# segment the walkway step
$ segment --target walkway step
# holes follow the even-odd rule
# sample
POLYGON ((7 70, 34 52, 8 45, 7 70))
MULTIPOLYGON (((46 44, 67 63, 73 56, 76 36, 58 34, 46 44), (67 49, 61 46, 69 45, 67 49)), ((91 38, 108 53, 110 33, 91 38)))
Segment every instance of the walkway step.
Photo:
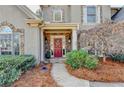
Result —
POLYGON ((65 58, 52 58, 54 59, 50 59, 50 63, 60 63, 65 61, 65 58))
POLYGON ((67 72, 67 69, 66 69, 64 64, 62 63, 54 63, 51 71, 51 74, 54 79, 57 83, 59 85, 65 87, 89 87, 89 81, 77 78, 71 75, 67 72))

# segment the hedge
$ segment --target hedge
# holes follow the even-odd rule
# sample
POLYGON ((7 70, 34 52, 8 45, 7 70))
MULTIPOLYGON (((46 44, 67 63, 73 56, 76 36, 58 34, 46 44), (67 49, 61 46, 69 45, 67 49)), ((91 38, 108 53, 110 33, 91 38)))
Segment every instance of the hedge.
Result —
POLYGON ((36 61, 34 56, 30 55, 21 55, 17 56, 7 55, 3 55, 5 56, 0 56, 0 86, 10 86, 14 81, 18 79, 21 74, 22 73, 33 67, 35 65, 35 61, 36 61))

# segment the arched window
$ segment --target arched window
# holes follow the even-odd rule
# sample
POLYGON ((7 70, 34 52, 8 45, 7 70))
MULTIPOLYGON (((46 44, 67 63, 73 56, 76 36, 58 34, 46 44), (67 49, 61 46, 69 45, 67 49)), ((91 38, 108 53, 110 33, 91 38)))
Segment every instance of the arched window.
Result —
POLYGON ((12 29, 8 26, 1 26, 0 29, 0 55, 18 55, 19 53, 19 39, 20 37, 19 32, 14 32, 13 29, 12 29))

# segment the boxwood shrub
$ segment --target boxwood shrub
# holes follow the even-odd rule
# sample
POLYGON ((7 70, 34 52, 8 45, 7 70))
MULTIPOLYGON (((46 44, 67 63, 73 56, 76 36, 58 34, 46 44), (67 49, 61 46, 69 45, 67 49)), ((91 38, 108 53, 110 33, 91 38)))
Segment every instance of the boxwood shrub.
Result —
POLYGON ((115 61, 124 62, 124 54, 113 54, 109 55, 113 61, 115 61))
POLYGON ((21 74, 22 73, 33 67, 35 64, 35 57, 31 55, 21 55, 17 56, 7 55, 3 55, 5 56, 0 56, 0 86, 10 86, 14 81, 18 79, 21 74))
POLYGON ((74 69, 77 69, 83 67, 85 67, 89 69, 93 69, 96 68, 96 67, 98 63, 98 58, 94 56, 94 57, 90 55, 85 51, 81 49, 82 50, 77 51, 79 50, 75 50, 68 53, 67 53, 66 57, 67 55, 66 63, 70 65, 72 65, 70 66, 74 69))

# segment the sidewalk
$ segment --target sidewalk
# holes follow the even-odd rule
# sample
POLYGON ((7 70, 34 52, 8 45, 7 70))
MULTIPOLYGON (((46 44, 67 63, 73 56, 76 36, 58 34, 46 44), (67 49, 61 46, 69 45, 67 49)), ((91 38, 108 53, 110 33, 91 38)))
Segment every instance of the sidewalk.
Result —
POLYGON ((89 81, 81 79, 75 77, 70 75, 67 71, 64 64, 62 63, 54 63, 52 67, 51 74, 53 78, 57 83, 59 85, 65 87, 89 87, 89 81))

